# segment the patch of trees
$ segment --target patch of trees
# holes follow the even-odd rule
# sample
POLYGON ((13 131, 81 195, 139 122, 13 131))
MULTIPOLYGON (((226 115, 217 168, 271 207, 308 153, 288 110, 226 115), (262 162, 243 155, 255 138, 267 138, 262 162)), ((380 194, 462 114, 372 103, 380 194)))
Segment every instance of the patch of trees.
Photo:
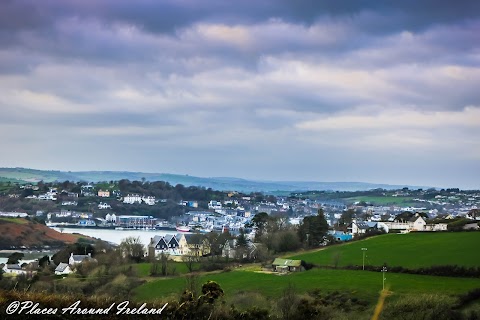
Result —
POLYGON ((62 262, 67 263, 72 253, 75 255, 86 255, 90 253, 93 257, 95 254, 95 248, 91 242, 81 241, 77 241, 77 243, 68 245, 59 251, 55 253, 52 257, 52 261, 57 265, 62 262))
POLYGON ((8 259, 7 264, 18 264, 19 262, 19 260, 23 259, 24 255, 24 253, 19 252, 15 252, 8 256, 8 259))
POLYGON ((468 224, 478 222, 466 218, 462 218, 455 221, 451 222, 448 223, 447 228, 448 231, 464 231, 464 226, 468 224))
POLYGON ((163 199, 170 199, 175 201, 184 200, 205 201, 216 200, 220 200, 225 197, 225 193, 220 191, 216 191, 209 188, 190 186, 187 187, 181 184, 173 186, 167 182, 161 181, 150 182, 146 181, 131 181, 123 179, 118 182, 118 186, 123 195, 135 193, 150 196, 154 196, 163 199))
MULTIPOLYGON (((263 244, 268 251, 274 254, 275 253, 291 251, 297 250, 302 246, 297 232, 294 227, 288 224, 288 216, 284 214, 278 215, 269 215, 264 212, 260 212, 253 217, 251 223, 248 227, 255 228, 255 238, 253 242, 263 244)), ((267 258, 269 255, 263 252, 260 256, 267 258)))
POLYGON ((145 248, 141 241, 139 237, 127 237, 119 244, 118 250, 122 256, 130 261, 138 263, 144 260, 144 256, 145 248))
POLYGON ((304 218, 298 229, 298 233, 300 241, 307 247, 312 248, 321 246, 326 244, 327 236, 329 227, 327 222, 325 218, 323 209, 319 209, 317 216, 308 216, 304 218))

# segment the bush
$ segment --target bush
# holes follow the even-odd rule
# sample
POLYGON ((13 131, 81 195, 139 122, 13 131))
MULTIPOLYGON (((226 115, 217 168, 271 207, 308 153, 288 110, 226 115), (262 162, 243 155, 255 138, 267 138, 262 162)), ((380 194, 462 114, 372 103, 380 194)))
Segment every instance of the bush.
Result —
MULTIPOLYGON (((388 272, 399 273, 415 274, 426 275, 438 276, 455 277, 472 277, 472 278, 480 276, 480 267, 467 267, 455 265, 441 265, 439 266, 434 266, 415 269, 411 269, 405 268, 400 266, 388 267, 388 272)), ((379 266, 365 265, 365 270, 370 271, 378 271, 382 268, 379 266)), ((344 267, 344 269, 351 270, 362 270, 363 266, 353 265, 349 265, 344 267)))
POLYGON ((423 295, 419 296, 411 296, 400 298, 392 303, 387 303, 381 315, 381 319, 394 319, 415 320, 419 319, 430 320, 458 320, 463 319, 463 315, 459 311, 453 310, 454 302, 452 298, 445 297, 437 295, 423 295))
POLYGON ((460 295, 458 305, 455 307, 460 308, 476 300, 480 299, 480 288, 476 288, 476 289, 471 290, 467 293, 462 295, 460 295))

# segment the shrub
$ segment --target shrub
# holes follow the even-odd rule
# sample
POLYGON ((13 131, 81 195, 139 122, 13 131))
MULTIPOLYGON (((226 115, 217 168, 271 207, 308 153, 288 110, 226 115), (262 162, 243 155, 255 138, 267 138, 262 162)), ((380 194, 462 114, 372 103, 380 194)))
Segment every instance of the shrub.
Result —
POLYGON ((415 320, 419 319, 430 320, 452 320, 463 319, 462 315, 459 311, 453 310, 454 302, 452 298, 436 295, 421 295, 416 297, 411 296, 403 297, 391 303, 387 303, 381 315, 381 319, 394 319, 415 320))

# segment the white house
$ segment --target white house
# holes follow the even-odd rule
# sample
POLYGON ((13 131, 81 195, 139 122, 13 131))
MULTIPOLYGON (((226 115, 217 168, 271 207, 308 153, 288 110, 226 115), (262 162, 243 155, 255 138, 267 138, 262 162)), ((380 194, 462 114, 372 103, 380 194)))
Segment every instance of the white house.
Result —
POLYGON ((47 194, 43 194, 39 195, 37 199, 42 200, 48 200, 55 201, 58 199, 55 196, 55 194, 45 193, 47 194))
POLYGON ((448 224, 444 223, 437 223, 435 224, 430 224, 426 225, 426 230, 429 231, 447 231, 448 229, 448 224))
POLYGON ((148 246, 148 255, 151 257, 155 257, 163 253, 166 254, 175 256, 176 255, 181 255, 179 240, 182 237, 181 234, 171 235, 173 234, 165 234, 167 235, 158 236, 158 235, 151 239, 150 243, 148 246))
POLYGON ((111 206, 110 205, 106 203, 100 202, 98 206, 98 209, 102 210, 105 209, 111 209, 111 206))
POLYGON ((60 205, 65 206, 76 206, 78 205, 77 201, 62 201, 62 204, 60 205))
POLYGON ((71 255, 69 259, 69 263, 67 263, 71 266, 74 266, 83 262, 91 260, 92 261, 97 261, 91 257, 91 253, 88 253, 88 255, 74 255, 72 252, 71 255))
POLYGON ((113 214, 107 214, 105 218, 106 221, 110 223, 115 223, 116 221, 116 216, 113 212, 113 214))
POLYGON ((28 273, 27 272, 27 271, 22 269, 18 264, 5 264, 3 268, 2 269, 5 274, 19 275, 28 273))
POLYGON ((418 214, 415 215, 415 216, 411 218, 408 222, 410 230, 413 231, 424 231, 426 228, 426 221, 418 214))
POLYGON ((236 239, 231 239, 233 240, 227 240, 224 245, 222 249, 222 256, 224 257, 233 258, 231 259, 235 258, 236 254, 236 239))
POLYGON ((131 194, 133 195, 128 194, 128 195, 124 197, 123 202, 124 203, 130 204, 141 203, 142 201, 142 197, 140 195, 136 194, 131 194))
POLYGON ((55 275, 66 275, 72 273, 73 271, 70 267, 70 265, 66 263, 60 263, 55 270, 55 275))
POLYGON ((373 229, 377 229, 377 222, 363 221, 358 221, 354 220, 348 228, 351 232, 353 235, 358 234, 363 234, 367 232, 368 230, 373 229))
POLYGON ((92 185, 83 185, 85 186, 81 186, 81 194, 84 196, 94 196, 94 186, 92 185))
POLYGON ((142 197, 143 202, 148 205, 154 205, 155 203, 155 197, 151 196, 146 196, 148 197, 143 196, 145 197, 142 197))
POLYGON ((73 213, 67 210, 62 210, 59 212, 55 213, 55 216, 58 217, 70 217, 72 214, 73 213))
POLYGON ((212 200, 208 203, 208 208, 210 209, 219 210, 217 209, 222 209, 222 203, 218 201, 212 200))

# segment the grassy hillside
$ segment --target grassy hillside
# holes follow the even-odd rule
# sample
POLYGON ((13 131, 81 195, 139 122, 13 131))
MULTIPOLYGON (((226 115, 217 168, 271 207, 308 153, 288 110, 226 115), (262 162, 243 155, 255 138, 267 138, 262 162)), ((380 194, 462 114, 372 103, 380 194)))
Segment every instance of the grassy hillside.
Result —
POLYGON ((384 196, 357 196, 359 197, 348 198, 344 200, 350 203, 365 201, 364 202, 375 205, 381 205, 386 206, 390 205, 409 206, 414 206, 416 203, 413 201, 414 197, 404 197, 384 196))
MULTIPOLYGON (((412 268, 452 264, 467 266, 480 266, 480 257, 477 253, 476 248, 480 242, 480 233, 465 232, 463 233, 413 233, 405 235, 388 234, 342 245, 329 247, 323 250, 296 255, 295 258, 302 259, 320 265, 331 266, 334 256, 340 256, 339 265, 355 264, 362 265, 362 247, 368 247, 366 263, 381 266, 385 261, 390 266, 400 266, 412 268)), ((325 294, 337 292, 341 292, 374 305, 382 288, 382 272, 316 268, 308 271, 283 275, 260 271, 260 267, 246 267, 229 272, 214 273, 200 275, 196 282, 202 284, 209 280, 216 281, 225 292, 228 301, 235 302, 237 298, 242 296, 263 297, 264 301, 276 301, 287 287, 292 283, 300 294, 318 290, 325 294)), ((443 277, 387 272, 385 284, 391 293, 388 299, 389 303, 403 299, 414 299, 422 295, 435 295, 455 300, 458 295, 480 287, 480 278, 463 278, 443 277)), ((162 278, 147 282, 134 290, 134 299, 138 301, 152 301, 163 298, 172 297, 176 298, 187 286, 187 278, 183 276, 168 279, 162 278)))
POLYGON ((25 247, 29 248, 36 247, 41 247, 46 245, 51 246, 62 246, 66 243, 75 243, 79 239, 80 235, 65 234, 56 231, 42 224, 31 221, 21 218, 8 218, 2 217, 0 220, 0 249, 7 249, 25 247))
MULTIPOLYGON (((231 297, 241 293, 259 293, 267 297, 274 298, 279 297, 284 289, 290 283, 294 284, 300 294, 319 288, 322 292, 347 291, 359 298, 373 302, 378 298, 378 293, 382 288, 382 276, 379 272, 320 269, 313 269, 308 271, 282 276, 249 271, 235 271, 216 274, 204 275, 200 277, 199 283, 203 283, 209 280, 217 281, 227 296, 231 297)), ((440 292, 446 295, 464 293, 472 289, 480 287, 480 279, 453 278, 387 273, 386 278, 386 284, 396 296, 425 293, 440 292)), ((180 294, 186 286, 186 281, 184 277, 168 279, 161 279, 149 282, 135 289, 134 296, 137 301, 150 301, 161 298, 180 294)))
POLYGON ((387 234, 341 245, 328 247, 323 250, 296 255, 290 258, 301 259, 316 265, 327 266, 334 266, 334 260, 338 261, 338 266, 355 265, 362 265, 363 252, 360 248, 367 248, 365 260, 366 265, 382 266, 385 262, 389 266, 402 266, 408 268, 416 268, 437 265, 456 265, 469 267, 480 266, 480 256, 478 252, 478 245, 480 241, 480 232, 440 233, 430 233, 387 234))

